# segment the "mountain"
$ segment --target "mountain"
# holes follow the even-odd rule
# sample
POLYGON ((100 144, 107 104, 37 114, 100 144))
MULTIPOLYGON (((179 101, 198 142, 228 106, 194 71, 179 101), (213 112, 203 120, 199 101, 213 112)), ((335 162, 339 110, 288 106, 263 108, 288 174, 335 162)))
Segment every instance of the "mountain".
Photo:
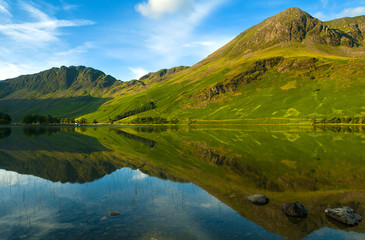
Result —
POLYGON ((364 103, 365 99, 365 57, 364 35, 365 17, 346 18, 323 22, 297 8, 290 8, 245 31, 221 48, 190 68, 179 67, 148 74, 140 79, 127 82, 121 82, 99 71, 81 67, 53 69, 34 75, 23 76, 18 78, 0 82, 0 111, 15 114, 14 119, 19 119, 26 109, 19 110, 15 113, 16 106, 27 106, 26 110, 38 113, 50 113, 61 116, 85 117, 90 123, 95 119, 99 122, 107 122, 114 118, 122 123, 128 123, 137 118, 150 117, 177 118, 182 123, 215 123, 220 120, 226 123, 308 123, 310 118, 326 118, 348 116, 365 116, 364 103), (65 79, 57 76, 71 76, 65 79))
POLYGON ((139 81, 141 81, 146 84, 154 83, 159 82, 165 81, 169 77, 173 74, 189 68, 190 67, 184 66, 178 66, 180 67, 176 67, 169 69, 162 69, 156 72, 152 72, 145 75, 140 78, 139 81))
POLYGON ((26 97, 34 95, 37 96, 44 96, 50 94, 61 95, 60 93, 64 94, 65 90, 67 96, 77 96, 85 94, 85 92, 94 92, 104 88, 108 88, 117 82, 117 80, 111 76, 107 75, 100 71, 82 66, 74 67, 63 67, 59 68, 54 68, 36 74, 28 75, 24 75, 16 78, 3 81, 0 82, 1 86, 0 96, 3 98, 22 90, 24 90, 22 96, 22 97, 26 97), (27 94, 24 96, 24 91, 27 94))
MULTIPOLYGON (((313 17, 307 13, 297 8, 290 8, 282 12, 245 31, 225 46, 210 56, 207 61, 217 58, 228 56, 233 57, 249 56, 253 54, 257 54, 258 51, 278 45, 282 47, 291 47, 297 43, 301 43, 302 47, 307 48, 310 52, 317 51, 326 54, 336 50, 332 49, 321 50, 319 45, 332 46, 358 47, 363 39, 359 38, 355 38, 348 26, 343 26, 343 28, 332 28, 325 23, 313 17)), ((365 32, 360 32, 359 35, 364 37, 365 32)), ((360 19, 364 23, 364 19, 360 19)), ((332 26, 336 26, 334 23, 332 26)))
POLYGON ((365 35, 365 16, 361 16, 352 18, 347 17, 326 22, 326 24, 330 27, 334 29, 337 29, 345 33, 356 41, 360 44, 364 45, 365 35))
POLYGON ((182 66, 170 69, 163 69, 156 73, 150 73, 139 80, 133 80, 126 82, 122 82, 103 72, 92 68, 81 66, 73 66, 67 67, 63 66, 59 68, 54 68, 34 74, 20 76, 16 78, 0 81, 0 110, 10 113, 15 121, 21 121, 22 116, 27 113, 50 114, 61 117, 78 117, 90 112, 96 111, 98 107, 114 97, 127 94, 131 91, 136 92, 145 89, 150 85, 156 82, 160 82, 172 74, 187 68, 182 66))
MULTIPOLYGON (((83 116, 89 119, 99 119, 107 122, 105 115, 112 116, 136 109, 152 100, 157 108, 120 120, 120 122, 129 122, 138 117, 153 117, 178 118, 180 122, 213 123, 220 121, 226 123, 308 123, 310 118, 326 118, 342 116, 361 116, 365 114, 363 104, 365 100, 364 57, 364 45, 360 38, 351 33, 353 28, 341 23, 341 20, 322 22, 297 8, 290 8, 245 31, 223 47, 192 67, 169 77, 165 82, 136 95, 110 100, 110 104, 120 107, 111 109, 107 106, 101 106, 96 112, 83 116)), ((363 17, 346 20, 356 22, 363 36, 362 27, 365 23, 363 17)))

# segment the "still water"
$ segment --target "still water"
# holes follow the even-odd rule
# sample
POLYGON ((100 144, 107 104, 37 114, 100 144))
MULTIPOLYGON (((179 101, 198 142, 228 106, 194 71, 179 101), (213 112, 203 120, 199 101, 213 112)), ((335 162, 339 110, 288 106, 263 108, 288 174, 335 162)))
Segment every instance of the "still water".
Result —
POLYGON ((185 128, 128 127, 44 128, 0 128, 0 239, 212 239, 365 239, 365 223, 350 228, 325 218, 324 211, 326 207, 350 206, 363 216, 365 204, 365 136, 363 129, 349 128, 312 129, 221 127, 200 127, 185 128), (287 218, 280 210, 280 204, 297 200, 306 207, 309 213, 306 219, 287 218), (261 193, 271 198, 267 206, 254 206, 246 200, 247 195, 261 193))

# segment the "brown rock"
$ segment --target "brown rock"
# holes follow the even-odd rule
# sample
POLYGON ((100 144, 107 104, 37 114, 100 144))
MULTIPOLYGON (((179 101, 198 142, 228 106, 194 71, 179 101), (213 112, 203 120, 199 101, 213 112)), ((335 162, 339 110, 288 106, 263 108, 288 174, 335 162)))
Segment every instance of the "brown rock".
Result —
POLYGON ((296 217, 307 217, 307 211, 305 207, 300 203, 298 202, 290 202, 292 203, 287 203, 282 205, 281 208, 287 216, 296 217))
POLYGON ((120 214, 116 212, 110 212, 110 216, 119 216, 120 214))

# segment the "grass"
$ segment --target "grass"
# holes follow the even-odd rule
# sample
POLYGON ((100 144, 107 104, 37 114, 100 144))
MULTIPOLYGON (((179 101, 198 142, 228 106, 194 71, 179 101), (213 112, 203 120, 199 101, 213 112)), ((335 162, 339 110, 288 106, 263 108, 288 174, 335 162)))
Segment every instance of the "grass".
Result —
MULTIPOLYGON (((245 121, 245 119, 256 119, 258 123, 268 123, 270 118, 276 124, 278 118, 287 118, 286 122, 290 122, 292 118, 305 119, 338 116, 359 116, 364 115, 363 102, 365 102, 365 78, 363 74, 364 61, 336 60, 325 58, 316 63, 315 69, 291 70, 284 72, 279 72, 275 69, 266 72, 259 81, 240 87, 234 92, 228 92, 210 100, 194 98, 194 94, 208 87, 213 83, 227 78, 232 75, 233 67, 222 70, 216 74, 212 73, 203 77, 198 81, 191 81, 194 73, 185 73, 184 77, 178 76, 178 80, 172 79, 168 83, 157 85, 146 91, 138 94, 111 100, 102 106, 95 112, 85 116, 90 121, 96 119, 100 122, 106 122, 110 116, 136 107, 152 100, 156 103, 156 109, 149 111, 124 119, 119 123, 128 123, 136 117, 160 116, 166 118, 177 118, 181 121, 192 119, 200 121, 213 120, 224 120, 235 119, 245 121)), ((202 74, 197 71, 197 75, 202 74)))

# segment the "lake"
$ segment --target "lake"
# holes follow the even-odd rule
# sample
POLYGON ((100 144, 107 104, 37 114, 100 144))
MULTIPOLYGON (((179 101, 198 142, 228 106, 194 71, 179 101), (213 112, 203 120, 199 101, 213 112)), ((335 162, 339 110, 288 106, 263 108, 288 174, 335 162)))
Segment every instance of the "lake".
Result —
POLYGON ((360 127, 328 127, 324 128, 272 126, 232 126, 151 127, 22 127, 0 128, 0 239, 146 239, 150 240, 181 239, 365 239, 365 221, 354 227, 348 227, 327 218, 323 211, 329 207, 350 206, 363 216, 365 207, 365 130, 360 127), (293 201, 301 202, 308 211, 308 217, 303 219, 287 217, 280 208, 281 204, 293 201), (246 200, 247 196, 258 193, 265 194, 271 201, 263 207, 255 205, 246 200))

